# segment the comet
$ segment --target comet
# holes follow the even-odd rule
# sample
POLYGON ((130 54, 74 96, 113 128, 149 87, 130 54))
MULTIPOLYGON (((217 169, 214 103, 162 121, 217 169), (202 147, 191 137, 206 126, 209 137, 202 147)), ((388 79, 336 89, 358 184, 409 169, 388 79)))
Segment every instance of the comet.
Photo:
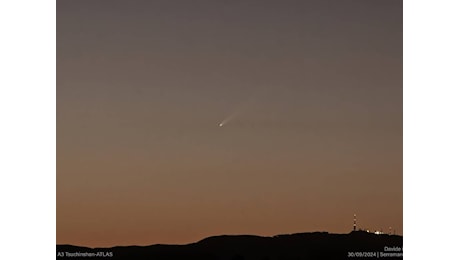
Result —
POLYGON ((239 113, 240 115, 241 109, 238 109, 235 111, 222 121, 217 125, 220 127, 222 127, 237 116, 239 113))
POLYGON ((248 106, 252 103, 253 99, 248 99, 248 100, 244 102, 239 104, 232 112, 230 115, 229 115, 217 125, 220 127, 222 127, 227 124, 242 113, 245 109, 246 110, 248 106))

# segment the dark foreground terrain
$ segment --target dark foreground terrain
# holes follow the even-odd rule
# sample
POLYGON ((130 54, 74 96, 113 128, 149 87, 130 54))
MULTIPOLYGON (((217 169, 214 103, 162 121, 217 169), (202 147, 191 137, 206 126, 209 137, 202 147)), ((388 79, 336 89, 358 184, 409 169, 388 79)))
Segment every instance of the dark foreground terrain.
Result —
POLYGON ((263 237, 247 235, 223 236, 210 237, 195 243, 183 245, 124 246, 108 248, 91 248, 68 245, 57 245, 57 259, 124 259, 135 260, 139 259, 160 260, 192 259, 209 260, 263 260, 318 259, 375 259, 379 258, 388 259, 402 259, 402 248, 403 240, 402 236, 390 235, 377 235, 370 233, 357 231, 346 234, 330 234, 325 232, 303 233, 270 237, 263 237))

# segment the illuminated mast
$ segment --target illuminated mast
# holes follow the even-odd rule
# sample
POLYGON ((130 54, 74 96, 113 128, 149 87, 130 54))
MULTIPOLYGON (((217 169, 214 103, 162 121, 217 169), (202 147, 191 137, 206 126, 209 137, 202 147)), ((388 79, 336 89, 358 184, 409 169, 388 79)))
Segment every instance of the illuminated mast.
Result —
POLYGON ((356 231, 356 214, 354 214, 354 218, 353 231, 356 231))

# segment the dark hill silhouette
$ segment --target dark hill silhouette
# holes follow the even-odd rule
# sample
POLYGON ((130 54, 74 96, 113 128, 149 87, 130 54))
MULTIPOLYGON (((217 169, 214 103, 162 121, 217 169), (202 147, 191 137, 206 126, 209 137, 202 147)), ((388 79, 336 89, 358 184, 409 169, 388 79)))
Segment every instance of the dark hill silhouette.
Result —
MULTIPOLYGON (((135 260, 139 259, 166 260, 186 259, 215 260, 263 260, 318 259, 351 259, 349 252, 358 254, 362 252, 385 252, 385 247, 400 247, 402 252, 403 236, 391 235, 377 235, 370 233, 358 231, 347 234, 330 234, 326 232, 303 233, 284 235, 279 235, 272 237, 264 237, 248 235, 228 235, 209 237, 195 243, 183 245, 122 246, 108 248, 91 248, 68 245, 57 245, 57 259, 126 259, 135 260), (65 256, 65 252, 72 253, 78 252, 83 253, 99 253, 99 257, 75 257, 65 256)), ((353 258, 377 258, 377 256, 367 257, 357 255, 353 258)), ((402 259, 402 257, 385 257, 385 259, 402 259)))

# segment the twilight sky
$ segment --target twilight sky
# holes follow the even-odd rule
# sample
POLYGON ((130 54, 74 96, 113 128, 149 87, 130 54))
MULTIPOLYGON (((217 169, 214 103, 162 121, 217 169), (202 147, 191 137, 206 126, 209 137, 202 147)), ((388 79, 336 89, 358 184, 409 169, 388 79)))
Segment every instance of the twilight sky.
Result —
POLYGON ((211 235, 228 234, 273 235, 283 233, 322 231, 345 233, 352 229, 354 212, 358 215, 358 227, 388 231, 389 226, 402 234, 402 0, 266 1, 207 1, 75 0, 57 2, 57 243, 89 246, 144 245, 159 243, 190 243, 211 235), (221 128, 218 124, 232 114, 231 120, 221 128))

